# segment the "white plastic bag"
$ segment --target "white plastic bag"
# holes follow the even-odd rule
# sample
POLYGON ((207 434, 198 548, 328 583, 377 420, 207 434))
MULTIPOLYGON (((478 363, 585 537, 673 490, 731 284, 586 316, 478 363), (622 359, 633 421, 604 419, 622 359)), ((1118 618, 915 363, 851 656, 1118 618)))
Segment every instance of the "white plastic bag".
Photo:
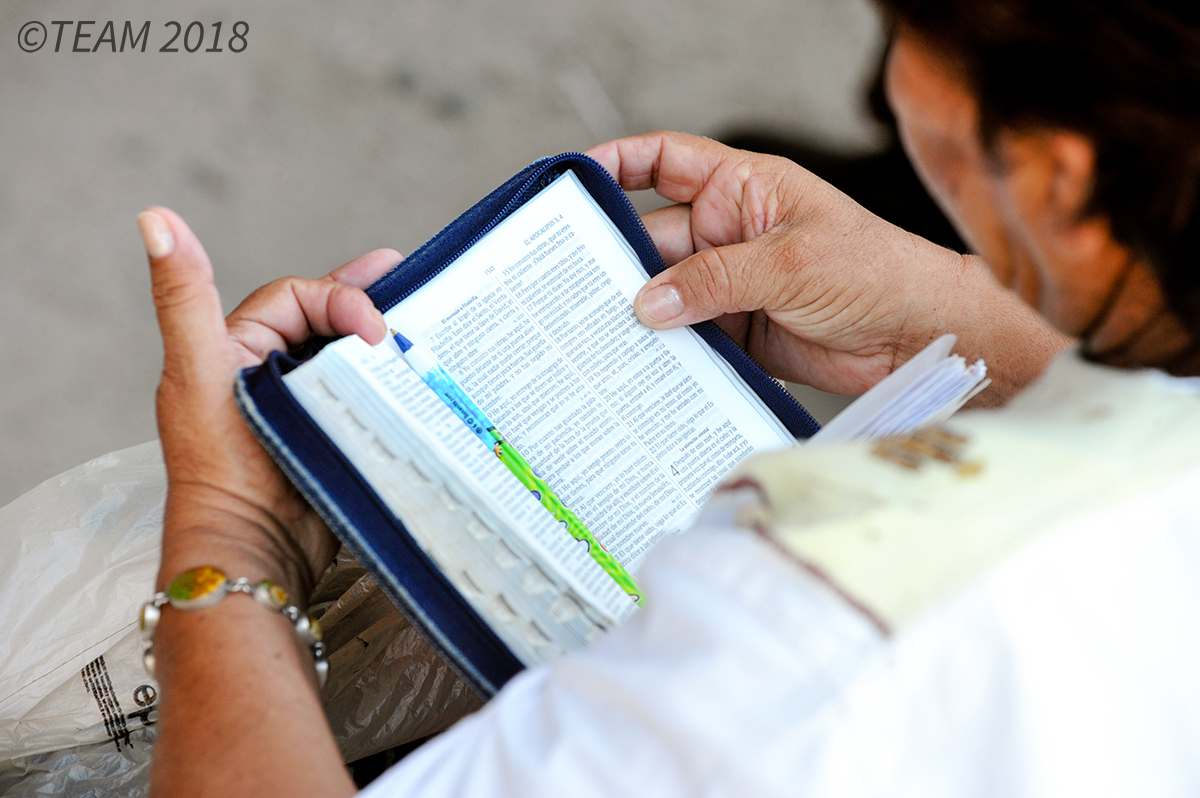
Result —
MULTIPOLYGON (((157 441, 100 457, 49 480, 0 510, 0 621, 10 634, 0 637, 0 767, 46 753, 103 743, 117 752, 148 743, 155 720, 158 685, 143 671, 136 609, 152 595, 158 564, 166 480, 157 441)), ((331 727, 347 762, 418 739, 443 729, 482 703, 391 605, 355 560, 341 553, 316 587, 313 609, 322 614, 333 669, 324 696, 331 727)))
POLYGON ((158 688, 141 667, 135 617, 137 608, 151 593, 158 566, 165 484, 159 444, 153 442, 100 457, 43 483, 0 510, 0 621, 9 634, 0 638, 0 760, 108 740, 118 740, 148 720, 158 688))
POLYGON ((110 742, 93 744, 16 759, 0 765, 0 794, 7 798, 44 798, 49 795, 65 798, 141 798, 149 794, 149 775, 154 727, 149 726, 130 733, 130 744, 117 751, 110 742))

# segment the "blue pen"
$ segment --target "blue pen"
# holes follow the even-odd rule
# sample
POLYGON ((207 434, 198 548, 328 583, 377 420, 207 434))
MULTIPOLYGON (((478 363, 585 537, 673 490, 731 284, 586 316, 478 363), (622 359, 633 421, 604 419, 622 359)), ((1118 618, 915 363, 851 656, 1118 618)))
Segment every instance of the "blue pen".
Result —
POLYGON ((625 569, 595 538, 582 522, 558 497, 523 457, 500 433, 483 412, 446 371, 433 354, 393 329, 392 334, 404 360, 413 370, 455 414, 501 461, 556 519, 563 522, 571 536, 587 543, 591 556, 635 602, 641 603, 641 590, 625 569))
POLYGON ((455 414, 488 448, 492 448, 500 437, 494 426, 483 412, 450 376, 434 355, 423 347, 418 346, 393 329, 391 331, 405 361, 455 414))

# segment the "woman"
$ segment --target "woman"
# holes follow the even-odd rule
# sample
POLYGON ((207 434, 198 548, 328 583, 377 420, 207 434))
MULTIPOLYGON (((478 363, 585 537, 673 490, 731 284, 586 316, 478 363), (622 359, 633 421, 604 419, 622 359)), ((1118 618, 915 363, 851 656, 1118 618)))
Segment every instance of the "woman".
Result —
MULTIPOLYGON (((960 352, 987 358, 999 401, 1022 390, 1077 335, 1084 358, 1140 370, 1098 369, 1071 353, 1056 358, 1045 380, 1005 409, 961 415, 964 435, 906 449, 923 468, 905 472, 885 446, 802 451, 742 470, 759 491, 721 494, 691 534, 663 543, 642 571, 651 606, 595 647, 514 680, 489 706, 411 756, 369 788, 377 794, 871 794, 1194 793, 1200 730, 1200 600, 1193 576, 1200 560, 1190 501, 1200 483, 1200 398, 1193 382, 1166 376, 1196 374, 1194 278, 1200 23, 1167 3, 890 2, 895 28, 887 65, 887 88, 908 153, 978 257, 949 253, 883 223, 795 166, 675 133, 613 141, 592 151, 628 189, 651 188, 682 204, 650 214, 646 223, 673 268, 650 282, 636 300, 639 317, 659 328, 715 317, 778 376, 844 392, 866 388, 943 331, 960 334, 960 352), (811 545, 813 529, 851 553, 839 559, 811 545), (877 518, 917 519, 900 538, 877 518)), ((223 322, 205 254, 180 218, 162 208, 141 215, 166 355, 157 408, 170 484, 160 585, 196 566, 214 564, 232 576, 273 579, 300 601, 333 552, 333 539, 265 456, 235 413, 230 388, 236 370, 317 333, 383 338, 385 327, 360 290, 396 258, 372 252, 319 281, 285 280, 260 290, 223 322)), ((155 646, 164 698, 153 785, 159 794, 347 794, 352 791, 323 722, 307 651, 284 618, 237 596, 202 611, 164 610, 155 646)))

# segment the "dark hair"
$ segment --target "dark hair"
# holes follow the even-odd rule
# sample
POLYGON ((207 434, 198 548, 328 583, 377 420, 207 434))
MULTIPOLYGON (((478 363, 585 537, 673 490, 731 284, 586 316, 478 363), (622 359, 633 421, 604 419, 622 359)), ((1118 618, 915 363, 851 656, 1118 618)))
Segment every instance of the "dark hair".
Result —
POLYGON ((1092 140, 1096 151, 1095 179, 1088 212, 1107 216, 1115 238, 1149 261, 1156 271, 1172 306, 1194 331, 1200 331, 1200 220, 1196 211, 1200 184, 1200 3, 1175 0, 879 0, 893 23, 900 22, 944 54, 957 66, 979 105, 982 142, 989 147, 1000 130, 1044 126, 1070 129, 1092 140))

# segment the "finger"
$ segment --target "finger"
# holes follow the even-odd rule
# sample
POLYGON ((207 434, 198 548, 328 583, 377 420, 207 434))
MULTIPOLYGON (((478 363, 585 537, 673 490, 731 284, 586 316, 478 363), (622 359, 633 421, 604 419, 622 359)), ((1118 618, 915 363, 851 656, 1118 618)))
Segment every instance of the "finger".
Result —
POLYGON ((326 276, 329 279, 361 289, 365 289, 401 262, 404 257, 394 249, 385 248, 368 253, 357 258, 336 269, 326 276))
POLYGON ((620 139, 597 146, 587 153, 603 165, 624 189, 631 190, 654 189, 662 196, 679 203, 690 203, 729 156, 737 151, 709 139, 681 133, 664 131, 655 133, 620 139))
POLYGON ((691 223, 691 205, 677 204, 649 212, 641 218, 654 243, 667 265, 671 266, 695 253, 691 223))
POLYGON ((149 258, 153 296, 164 347, 164 372, 177 375, 190 383, 205 384, 220 374, 225 356, 225 326, 219 296, 214 283, 211 264, 202 246, 185 222, 170 209, 152 206, 138 215, 138 224, 149 258))
POLYGON ((231 313, 227 320, 229 335, 244 349, 248 364, 262 361, 272 352, 294 348, 302 344, 314 334, 335 336, 357 334, 373 345, 382 340, 387 331, 382 316, 362 291, 403 259, 394 249, 380 249, 356 258, 319 280, 288 278, 275 281, 254 292, 231 313))
POLYGON ((274 281, 251 294, 228 317, 228 334, 245 349, 253 362, 261 362, 269 353, 298 347, 314 335, 337 336, 356 334, 373 344, 380 343, 387 331, 382 315, 362 290, 354 286, 328 279, 317 280, 291 277, 274 281))
POLYGON ((617 140, 612 140, 586 149, 583 154, 596 161, 608 171, 611 176, 619 181, 619 155, 617 151, 617 140))
POLYGON ((790 268, 786 262, 775 258, 774 247, 762 237, 752 242, 705 249, 683 260, 646 283, 635 298, 634 309, 640 321, 647 326, 656 329, 670 329, 738 312, 771 308, 778 303, 780 286, 779 273, 790 268))

